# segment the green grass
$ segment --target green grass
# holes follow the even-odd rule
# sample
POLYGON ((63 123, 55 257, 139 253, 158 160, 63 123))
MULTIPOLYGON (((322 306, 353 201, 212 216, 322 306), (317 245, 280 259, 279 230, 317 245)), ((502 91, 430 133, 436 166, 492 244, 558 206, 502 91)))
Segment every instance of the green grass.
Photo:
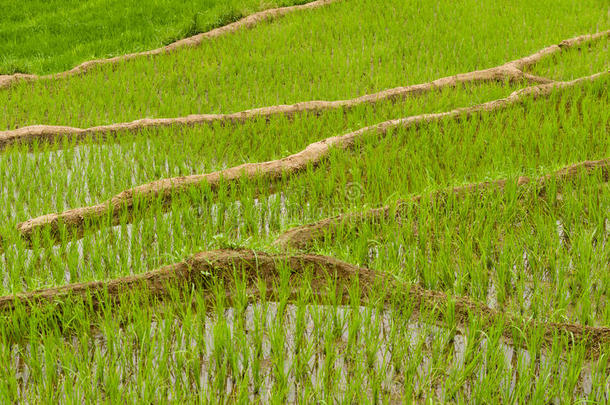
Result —
POLYGON ((261 9, 295 4, 303 1, 269 0, 192 0, 184 1, 158 0, 142 2, 131 0, 44 1, 34 0, 23 3, 16 3, 5 0, 0 4, 3 11, 0 15, 0 74, 24 73, 47 74, 67 70, 87 60, 109 57, 157 48, 177 40, 227 24, 261 9))
POLYGON ((595 42, 570 49, 543 60, 538 64, 534 65, 530 70, 534 74, 558 80, 571 80, 596 73, 610 70, 610 39, 606 37, 595 42))
MULTIPOLYGON (((481 321, 474 315, 460 333, 451 319, 451 304, 441 308, 422 307, 417 313, 409 301, 396 299, 387 307, 363 307, 360 300, 352 298, 347 306, 337 305, 332 285, 326 298, 314 299, 307 283, 302 283, 298 300, 290 306, 281 286, 277 303, 264 301, 249 306, 246 298, 250 292, 239 285, 228 289, 237 299, 231 308, 223 299, 228 290, 223 285, 212 286, 215 292, 213 304, 195 291, 183 294, 170 290, 172 298, 161 304, 136 291, 118 304, 103 300, 98 315, 92 315, 87 304, 74 304, 58 315, 52 308, 41 308, 29 316, 13 315, 11 323, 0 323, 0 358, 8 367, 2 367, 1 395, 13 401, 54 402, 68 399, 89 402, 101 399, 110 402, 147 402, 160 398, 181 402, 194 400, 207 403, 253 401, 333 401, 363 402, 375 400, 404 400, 533 402, 538 403, 547 398, 605 400, 607 358, 586 362, 581 345, 568 346, 566 339, 556 339, 550 352, 541 348, 539 328, 515 330, 514 338, 522 344, 518 349, 502 343, 503 319, 482 329, 481 321), (444 313, 448 328, 438 328, 431 320, 444 313), (592 377, 591 388, 581 388, 584 374, 592 377), (564 372, 563 378, 551 378, 564 372)), ((373 299, 385 299, 387 293, 379 292, 373 299)), ((350 290, 355 298, 358 289, 354 286, 350 290)))
POLYGON ((103 66, 88 74, 63 80, 24 83, 0 92, 0 130, 35 124, 62 124, 79 126, 128 121, 144 117, 169 117, 200 113, 231 112, 257 107, 310 100, 350 98, 387 88, 430 81, 443 76, 499 65, 575 35, 606 29, 610 24, 606 6, 597 1, 547 1, 534 3, 522 0, 508 8, 498 3, 469 0, 434 5, 395 1, 382 8, 376 0, 350 0, 309 11, 291 14, 278 21, 259 25, 252 30, 242 31, 210 41, 197 48, 152 58, 140 58, 114 66, 103 66), (544 9, 543 19, 538 11, 544 9))
MULTIPOLYGON (((86 226, 81 239, 63 232, 56 246, 44 230, 27 246, 16 230, 17 223, 36 216, 98 202, 135 185, 161 178, 208 172, 244 163, 280 158, 312 142, 390 119, 472 105, 503 97, 525 84, 489 84, 445 89, 414 98, 327 112, 251 121, 245 124, 162 128, 76 144, 12 146, 0 153, 0 295, 142 273, 210 249, 241 247, 277 253, 273 240, 286 229, 333 215, 364 210, 448 187, 501 178, 510 179, 505 191, 489 190, 462 198, 424 199, 386 220, 340 226, 334 238, 315 243, 309 251, 386 272, 406 285, 413 283, 454 296, 465 296, 499 310, 500 316, 488 325, 475 313, 459 323, 452 303, 416 310, 402 291, 376 291, 369 301, 388 305, 368 306, 351 285, 348 305, 341 305, 332 282, 320 299, 307 279, 292 281, 301 290, 295 302, 288 303, 288 266, 280 267, 277 301, 247 302, 253 290, 214 283, 212 296, 197 289, 170 289, 170 296, 159 303, 137 288, 115 303, 104 297, 95 311, 89 302, 68 302, 0 315, 0 397, 4 402, 131 403, 333 402, 512 403, 607 403, 609 344, 602 345, 596 358, 586 359, 584 347, 557 336, 543 346, 542 327, 509 327, 513 344, 505 340, 506 314, 525 320, 609 326, 610 188, 599 171, 559 184, 551 183, 542 197, 534 186, 515 187, 518 176, 537 177, 576 162, 610 157, 609 77, 490 113, 391 130, 386 134, 366 133, 351 150, 333 150, 321 164, 272 184, 257 178, 215 190, 200 185, 175 194, 170 204, 137 201, 131 218, 123 215, 117 226, 86 226), (230 304, 227 291, 237 298, 230 304)), ((607 5, 602 2, 520 2, 511 6, 465 0, 444 8, 418 2, 394 2, 383 8, 371 0, 348 0, 318 10, 296 14, 177 53, 98 69, 87 75, 54 82, 23 83, 0 92, 0 128, 52 122, 80 126, 154 116, 170 116, 236 110, 311 99, 337 99, 502 63, 574 35, 608 29, 607 5)), ((542 61, 532 72, 564 80, 607 69, 607 40, 542 61)))
POLYGON ((19 146, 3 151, 0 155, 0 170, 3 187, 14 192, 1 195, 0 216, 7 218, 24 220, 30 217, 90 204, 107 198, 127 188, 161 178, 213 172, 244 163, 276 159, 301 150, 311 143, 386 120, 429 112, 440 112, 463 106, 473 105, 506 96, 518 87, 508 84, 504 86, 492 85, 477 86, 433 92, 421 97, 409 98, 399 102, 386 102, 375 105, 361 105, 346 112, 338 110, 324 112, 319 117, 309 114, 300 114, 291 119, 281 116, 251 121, 244 124, 165 128, 143 131, 137 134, 121 133, 112 141, 101 143, 91 141, 76 145, 68 142, 67 147, 56 150, 55 146, 38 146, 31 154, 28 147, 19 146), (44 190, 58 197, 51 199, 40 199, 39 190, 44 190), (33 176, 25 175, 32 172, 40 174, 33 176))
MULTIPOLYGON (((20 175, 30 170, 29 158, 20 160, 27 166, 5 178, 23 181, 9 189, 5 215, 11 219, 3 224, 6 254, 6 291, 22 291, 46 285, 89 280, 129 274, 172 262, 191 253, 227 243, 257 247, 261 239, 286 227, 351 209, 374 206, 416 193, 472 182, 523 175, 539 176, 571 163, 610 156, 610 146, 607 135, 608 127, 606 80, 555 93, 549 100, 533 100, 498 113, 478 115, 464 122, 449 121, 430 124, 418 129, 397 129, 381 140, 374 132, 367 136, 350 152, 335 150, 319 167, 283 181, 271 189, 265 181, 245 181, 235 187, 221 186, 218 193, 211 193, 205 185, 175 196, 170 211, 156 203, 147 203, 136 209, 134 229, 127 225, 127 217, 117 229, 86 230, 82 245, 70 243, 71 235, 63 235, 61 246, 49 249, 44 234, 35 243, 34 254, 28 251, 15 230, 15 224, 32 216, 74 207, 87 202, 87 192, 105 199, 111 196, 104 184, 117 184, 115 191, 135 184, 130 170, 115 171, 113 160, 102 160, 108 153, 98 152, 98 158, 77 161, 84 166, 75 166, 68 160, 64 169, 53 176, 32 176, 20 175), (66 180, 69 173, 90 173, 80 187, 66 180), (39 199, 41 190, 54 197, 39 199), (582 122, 581 111, 587 111, 587 118, 582 122)), ((159 143, 168 161, 173 161, 171 155, 181 156, 181 150, 164 148, 164 138, 153 137, 143 145, 159 143)), ((246 160, 258 161, 273 157, 273 149, 253 149, 246 160)), ((315 121, 304 119, 285 126, 285 134, 294 135, 293 129, 315 121)), ((149 159, 139 164, 164 168, 164 163, 149 159)), ((233 156, 240 156, 240 143, 235 143, 233 156)), ((47 158, 36 165, 42 169, 47 158)), ((71 157, 70 150, 62 154, 71 157)))

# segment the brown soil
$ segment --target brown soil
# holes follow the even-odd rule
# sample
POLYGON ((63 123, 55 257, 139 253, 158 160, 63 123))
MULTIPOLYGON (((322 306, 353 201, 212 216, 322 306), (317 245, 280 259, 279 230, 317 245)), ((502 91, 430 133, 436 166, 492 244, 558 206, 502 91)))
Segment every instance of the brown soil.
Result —
MULTIPOLYGON (((338 227, 344 224, 356 225, 360 223, 377 221, 389 218, 394 209, 389 206, 381 207, 362 212, 351 213, 323 219, 317 222, 300 226, 290 229, 278 237, 274 244, 284 247, 293 247, 299 249, 305 249, 315 241, 331 238, 338 227)), ((516 183, 520 186, 535 182, 539 193, 544 193, 545 187, 551 180, 566 181, 583 173, 589 173, 601 169, 603 178, 607 182, 610 178, 610 158, 600 160, 580 162, 566 167, 536 179, 531 179, 527 177, 520 177, 516 183)), ((432 199, 440 199, 449 194, 461 196, 494 188, 503 189, 507 182, 506 178, 493 181, 487 181, 438 191, 432 194, 432 199)), ((424 196, 416 195, 406 200, 400 200, 396 205, 396 214, 400 215, 400 210, 414 203, 419 203, 424 196)))
POLYGON ((348 100, 303 102, 291 105, 282 105, 259 108, 228 114, 201 114, 175 118, 142 119, 130 122, 91 127, 84 129, 66 126, 40 125, 29 126, 7 131, 0 131, 0 150, 12 144, 19 143, 30 144, 34 142, 53 142, 62 138, 85 139, 91 137, 103 139, 107 136, 121 132, 135 132, 149 128, 210 124, 215 122, 238 123, 257 118, 283 114, 289 116, 305 112, 320 112, 328 110, 342 108, 346 109, 366 103, 372 104, 388 100, 397 100, 412 96, 424 94, 436 89, 456 86, 460 84, 510 81, 514 82, 525 81, 541 84, 554 82, 553 80, 524 73, 524 69, 536 63, 544 57, 583 43, 600 39, 610 34, 610 30, 605 32, 589 35, 583 35, 563 41, 558 45, 553 45, 528 56, 491 68, 445 77, 426 83, 389 89, 348 100))
POLYGON ((8 87, 20 81, 52 80, 56 79, 60 79, 84 73, 99 65, 114 64, 125 61, 144 56, 152 56, 172 52, 178 49, 197 46, 206 40, 224 35, 245 28, 249 28, 254 26, 263 21, 273 19, 295 11, 315 8, 326 5, 339 0, 317 0, 309 3, 298 5, 264 10, 245 17, 235 22, 212 30, 179 40, 163 47, 147 51, 128 54, 111 58, 91 60, 83 63, 67 71, 42 76, 31 74, 0 75, 0 89, 8 87))
POLYGON ((339 304, 350 305, 350 288, 358 284, 362 305, 377 305, 384 302, 390 305, 398 299, 411 303, 416 315, 423 307, 432 312, 441 324, 445 322, 445 310, 452 301, 456 320, 461 325, 467 324, 469 319, 476 317, 482 321, 483 327, 500 323, 504 324, 504 337, 515 344, 521 344, 513 341, 514 333, 525 328, 541 328, 544 335, 544 342, 550 346, 555 336, 566 337, 571 344, 583 344, 591 355, 598 353, 600 346, 610 341, 610 328, 584 326, 572 324, 544 323, 533 320, 526 320, 495 310, 465 297, 449 297, 443 292, 428 290, 399 281, 389 274, 355 266, 330 257, 308 254, 286 255, 276 255, 247 250, 216 250, 197 254, 186 261, 168 266, 143 274, 101 282, 94 282, 68 285, 61 287, 0 297, 0 312, 11 312, 17 307, 27 309, 52 303, 54 309, 61 309, 62 303, 81 299, 86 303, 92 302, 94 309, 99 305, 98 297, 107 295, 112 301, 136 289, 142 289, 154 296, 161 297, 167 295, 170 286, 191 290, 193 288, 213 299, 213 286, 220 282, 227 291, 227 297, 231 302, 231 292, 235 287, 235 274, 251 294, 249 300, 260 299, 259 282, 263 281, 266 286, 266 299, 275 300, 280 294, 276 287, 280 278, 280 268, 290 269, 290 300, 298 299, 300 287, 305 279, 309 281, 314 302, 325 296, 332 282, 337 287, 339 304))
POLYGON ((214 192, 222 181, 226 184, 237 183, 245 178, 252 179, 257 178, 272 183, 280 180, 286 176, 295 174, 304 170, 310 165, 317 166, 329 153, 331 148, 346 150, 352 148, 356 140, 372 130, 383 135, 392 128, 418 126, 424 123, 445 119, 455 119, 481 112, 490 112, 499 110, 518 103, 530 97, 535 98, 548 95, 555 89, 571 87, 606 76, 610 71, 566 82, 556 82, 529 87, 514 92, 507 97, 470 107, 459 108, 446 112, 413 116, 384 122, 342 135, 331 137, 311 144, 298 153, 276 160, 259 163, 248 163, 213 173, 162 179, 125 190, 108 200, 96 205, 72 209, 60 213, 48 214, 17 224, 18 231, 25 240, 30 240, 33 234, 43 229, 48 229, 56 242, 62 227, 71 234, 82 236, 86 223, 90 227, 101 227, 119 223, 121 213, 133 213, 136 199, 142 204, 153 200, 170 202, 175 194, 193 186, 207 184, 214 192))

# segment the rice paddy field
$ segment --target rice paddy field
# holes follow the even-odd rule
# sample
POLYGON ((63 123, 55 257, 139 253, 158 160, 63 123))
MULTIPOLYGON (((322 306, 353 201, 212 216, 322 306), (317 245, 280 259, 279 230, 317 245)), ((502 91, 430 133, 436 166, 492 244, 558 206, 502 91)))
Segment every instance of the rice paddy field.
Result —
POLYGON ((25 73, 46 74, 69 69, 82 62, 99 57, 110 57, 132 52, 143 51, 228 24, 254 12, 273 7, 286 6, 299 2, 282 0, 187 0, 183 1, 153 0, 142 2, 131 0, 91 0, 83 2, 74 0, 30 1, 25 5, 7 0, 3 0, 0 18, 0 74, 25 73))
POLYGON ((76 5, 37 3, 9 8, 0 21, 0 98, 0 363, 1 403, 606 403, 610 402, 610 36, 610 7, 606 1, 434 1, 357 0, 279 1, 157 1, 144 11, 140 3, 87 0, 76 5), (32 26, 31 46, 15 46, 32 26), (111 56, 116 58, 73 68, 87 59, 111 56), (114 57, 168 45, 157 53, 114 57), (72 32, 61 24, 71 19, 81 21, 72 32), (113 27, 107 33, 91 35, 95 26, 113 27), (33 45, 62 43, 39 53, 33 45))

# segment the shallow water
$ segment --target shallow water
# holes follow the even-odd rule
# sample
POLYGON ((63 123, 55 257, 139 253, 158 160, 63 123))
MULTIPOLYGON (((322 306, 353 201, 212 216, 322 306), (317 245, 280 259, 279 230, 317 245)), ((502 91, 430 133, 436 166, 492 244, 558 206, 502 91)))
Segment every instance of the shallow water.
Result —
MULTIPOLYGON (((178 320, 157 319, 151 323, 145 339, 153 344, 153 350, 142 353, 135 349, 132 326, 118 332, 110 339, 99 332, 87 344, 85 361, 94 373, 117 373, 123 389, 132 390, 144 382, 138 380, 143 357, 152 356, 148 360, 153 368, 167 367, 168 384, 211 397, 223 395, 228 398, 237 390, 239 379, 247 375, 249 399, 269 402, 280 381, 284 381, 288 389, 286 401, 292 403, 300 399, 304 385, 316 387, 321 398, 328 394, 340 402, 345 399, 346 391, 355 378, 363 377, 358 388, 368 400, 373 400, 373 380, 379 381, 380 394, 394 401, 400 400, 407 383, 426 399, 444 402, 451 399, 447 390, 447 380, 464 369, 468 330, 451 336, 444 328, 411 320, 397 339, 391 339, 396 320, 390 310, 379 312, 359 306, 360 319, 369 327, 359 328, 357 338, 350 337, 349 324, 354 309, 347 307, 305 306, 301 333, 297 331, 297 307, 289 304, 282 315, 278 315, 279 306, 275 303, 267 303, 267 309, 261 304, 248 305, 244 313, 242 327, 236 321, 234 308, 225 309, 221 322, 213 315, 205 316, 203 324, 192 329, 204 334, 201 340, 184 331, 178 320), (440 342, 449 350, 451 360, 440 374, 433 360, 432 348, 440 342), (217 363, 232 358, 236 368, 226 376, 226 383, 220 384, 225 392, 218 392, 217 363), (180 365, 194 355, 199 358, 199 369, 194 371, 180 365), (297 363, 306 364, 308 383, 296 376, 297 363), (327 325, 337 321, 341 332, 329 336, 327 325), (406 376, 398 366, 416 366, 414 374, 406 376), (260 384, 255 383, 255 362, 260 365, 260 384), (392 345, 399 342, 407 349, 398 351, 392 345), (333 353, 328 364, 327 347, 332 347, 333 353), (163 337, 169 327, 170 341, 163 337), (279 357, 284 365, 277 369, 279 357), (302 348, 296 350, 298 337, 302 348), (280 337, 280 346, 272 342, 280 337), (109 351, 108 344, 115 345, 114 350, 109 351), (117 352, 129 351, 117 358, 117 352), (328 385, 329 374, 334 382, 328 385)), ((507 372, 496 389, 506 390, 511 396, 518 382, 520 371, 532 366, 529 351, 501 343, 501 359, 507 372)), ((14 346, 12 363, 19 381, 19 395, 23 396, 41 382, 33 373, 28 363, 34 349, 44 356, 43 347, 14 346)), ((600 377, 598 369, 588 364, 581 370, 574 399, 585 399, 591 394, 592 380, 600 377)), ((487 363, 484 359, 459 390, 462 398, 470 398, 487 373, 487 363)), ((535 365, 537 379, 550 378, 545 372, 550 360, 543 354, 535 365)), ((73 364, 61 364, 61 358, 54 364, 43 363, 43 368, 54 367, 59 376, 69 373, 73 364)), ((65 343, 77 353, 82 353, 81 342, 76 338, 66 338, 65 343)), ((488 340, 483 336, 478 347, 484 358, 487 354, 488 340)), ((58 378, 57 392, 65 392, 65 384, 72 384, 66 379, 58 378)), ((79 380, 76 369, 74 388, 89 382, 79 380)), ((610 401, 607 394, 595 400, 610 401)), ((159 395, 168 395, 171 401, 173 394, 159 391, 159 395)), ((558 398, 549 398, 550 403, 560 403, 558 398)), ((606 381, 606 392, 610 392, 610 382, 606 381)), ((559 364, 560 373, 566 367, 559 364)))

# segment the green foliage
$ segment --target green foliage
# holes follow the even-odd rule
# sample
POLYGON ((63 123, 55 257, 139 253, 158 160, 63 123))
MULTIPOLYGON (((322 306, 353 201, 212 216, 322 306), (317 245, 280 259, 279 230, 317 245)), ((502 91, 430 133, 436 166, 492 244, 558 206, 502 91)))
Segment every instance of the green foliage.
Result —
MULTIPOLYGON (((416 97, 312 115, 280 116, 240 124, 148 129, 135 134, 121 133, 103 140, 66 141, 61 145, 12 146, 0 153, 0 294, 7 295, 48 287, 139 274, 186 258, 203 250, 239 248, 275 251, 274 238, 290 227, 346 212, 357 212, 421 194, 423 199, 377 221, 341 224, 334 237, 317 242, 309 251, 385 272, 408 287, 415 284, 448 294, 447 306, 416 305, 403 290, 372 289, 371 297, 360 295, 362 285, 334 286, 319 292, 307 277, 295 278, 287 265, 280 268, 277 285, 248 285, 235 268, 236 285, 214 282, 205 293, 198 288, 171 288, 162 302, 136 288, 117 302, 101 293, 97 307, 91 298, 0 314, 0 397, 4 402, 151 403, 285 402, 318 403, 406 402, 491 403, 607 402, 609 345, 601 345, 597 359, 587 359, 584 348, 558 335, 545 342, 542 327, 523 327, 519 320, 609 326, 610 189, 600 170, 567 182, 551 182, 543 193, 534 185, 516 187, 518 176, 538 177, 572 163, 610 157, 610 79, 604 78, 498 111, 392 130, 383 135, 370 130, 348 151, 333 150, 327 160, 272 185, 258 178, 220 187, 196 186, 175 193, 170 205, 135 200, 135 211, 112 225, 105 217, 78 235, 61 230, 59 245, 43 231, 27 245, 16 230, 17 223, 40 215, 97 203, 123 190, 155 179, 210 172, 245 163, 276 159, 303 149, 307 144, 390 119, 472 105, 503 97, 525 85, 500 83, 450 88, 416 97), (472 312, 465 321, 455 305, 461 295, 518 318, 512 325, 501 315, 492 323, 472 312), (437 190, 499 178, 508 178, 506 187, 463 196, 430 197, 437 190), (279 292, 271 303, 264 297, 271 288, 279 292)), ((337 99, 497 64, 609 23, 598 2, 518 2, 512 7, 489 2, 428 3, 349 0, 212 41, 199 48, 108 67, 65 80, 21 84, 0 92, 0 128, 47 122, 83 126, 151 116, 173 116, 199 112, 228 111, 310 99, 337 99)), ((251 10, 275 5, 256 2, 209 2, 173 4, 175 12, 157 32, 156 41, 188 35, 233 21, 251 10)), ((565 79, 608 69, 607 40, 586 49, 570 51, 536 65, 533 72, 565 79)), ((152 32, 134 23, 171 4, 152 2, 147 10, 124 3, 138 18, 125 14, 144 39, 152 32)), ((0 33, 26 26, 15 6, 1 17, 0 33)), ((51 4, 30 4, 42 18, 66 17, 51 4)), ((44 64, 7 57, 0 65, 16 70, 44 64)), ((71 10, 86 16, 88 8, 107 9, 109 4, 89 1, 71 10)), ((54 22, 57 38, 66 35, 61 22, 54 22)), ((122 48, 103 38, 99 41, 119 52, 122 48)), ((132 35, 125 42, 138 47, 132 35)))
POLYGON ((183 1, 167 0, 94 0, 80 1, 72 0, 30 1, 19 3, 3 0, 0 4, 0 74, 25 73, 47 74, 67 70, 89 59, 103 58, 156 48, 186 37, 235 21, 243 16, 266 8, 291 5, 291 1, 279 0, 190 0, 183 1))
POLYGON ((605 37, 600 40, 582 45, 544 59, 540 62, 536 64, 530 69, 534 74, 559 80, 570 80, 596 73, 610 70, 610 37, 605 37))
POLYGON ((600 11, 599 1, 545 0, 536 2, 520 0, 507 7, 500 2, 472 0, 424 2, 420 1, 393 1, 381 7, 378 0, 347 0, 316 9, 289 14, 274 22, 265 23, 208 41, 198 47, 151 58, 138 58, 129 62, 111 66, 102 66, 87 74, 65 80, 18 84, 9 91, 0 90, 0 130, 35 124, 52 124, 84 127, 108 123, 129 121, 147 117, 172 117, 198 113, 232 112, 271 105, 288 104, 309 100, 331 100, 351 98, 383 89, 425 82, 444 76, 495 66, 526 55, 567 38, 610 26, 610 14, 600 11))

